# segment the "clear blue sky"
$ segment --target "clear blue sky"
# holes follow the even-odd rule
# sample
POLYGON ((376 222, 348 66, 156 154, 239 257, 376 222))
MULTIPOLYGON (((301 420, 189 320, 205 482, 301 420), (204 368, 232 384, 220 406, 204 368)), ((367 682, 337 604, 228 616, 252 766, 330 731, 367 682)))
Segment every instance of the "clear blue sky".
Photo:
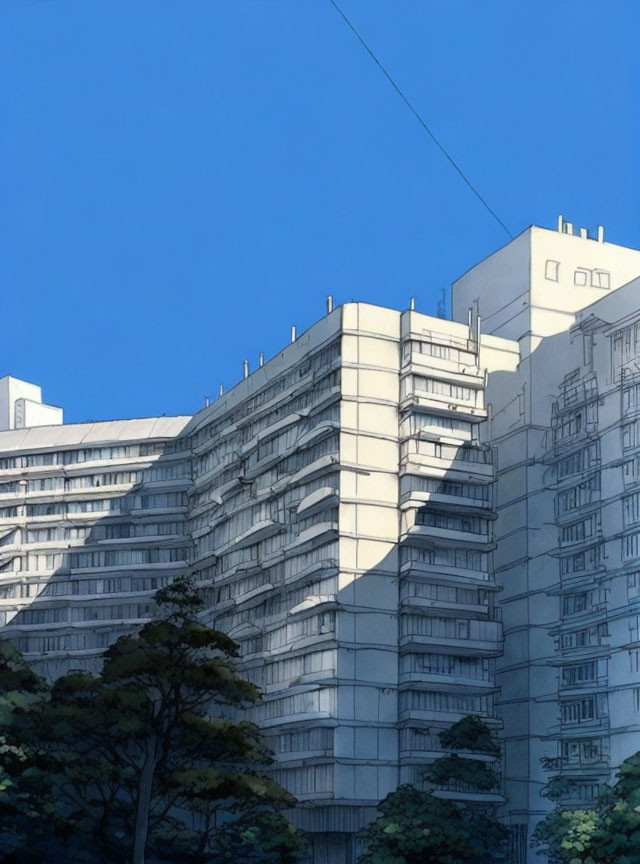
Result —
MULTIPOLYGON (((245 356, 254 364, 261 349, 269 356, 288 341, 291 323, 303 329, 321 315, 328 292, 339 302, 356 298, 404 308, 413 294, 420 310, 435 313, 440 288, 508 239, 437 151, 327 0, 4 0, 0 5, 0 248, 1 312, 0 375, 8 373, 42 384, 46 400, 65 407, 67 421, 193 412, 223 381, 228 388, 239 378, 245 356)), ((632 0, 340 0, 342 7, 452 154, 515 235, 531 223, 553 226, 558 212, 582 226, 604 223, 610 241, 640 247, 639 3, 632 0)))

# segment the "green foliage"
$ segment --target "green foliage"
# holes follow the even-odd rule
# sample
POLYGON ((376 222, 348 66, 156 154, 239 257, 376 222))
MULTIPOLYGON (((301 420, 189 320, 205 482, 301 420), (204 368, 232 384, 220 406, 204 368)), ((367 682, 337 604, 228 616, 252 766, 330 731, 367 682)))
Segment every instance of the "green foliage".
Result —
POLYGON ((217 834, 213 845, 215 864, 291 864, 296 864, 306 859, 308 845, 305 837, 299 832, 279 813, 262 811, 252 814, 247 814, 224 828, 217 834))
POLYGON ((467 715, 448 729, 438 735, 443 748, 451 750, 467 750, 486 753, 496 756, 500 756, 500 749, 493 739, 489 728, 477 715, 467 715))
POLYGON ((590 852, 592 840, 598 824, 598 812, 592 809, 566 810, 557 807, 537 825, 531 839, 531 846, 541 848, 540 854, 546 855, 550 864, 594 864, 590 852))
POLYGON ((499 784, 499 779, 495 772, 485 762, 475 759, 462 758, 455 754, 438 759, 424 771, 424 777, 433 784, 442 786, 447 784, 452 780, 470 789, 484 792, 488 792, 496 788, 499 784))
POLYGON ((406 785, 389 794, 379 806, 380 817, 363 832, 368 849, 359 859, 359 864, 458 864, 469 859, 471 850, 465 831, 466 826, 462 812, 451 802, 437 798, 412 786, 406 785))
POLYGON ((591 853, 594 861, 598 864, 640 864, 640 753, 636 753, 623 762, 617 774, 617 781, 607 799, 603 802, 599 816, 598 826, 594 833, 591 844, 591 853))
MULTIPOLYGON (((100 676, 77 671, 57 680, 48 690, 15 655, 5 677, 30 704, 11 712, 15 743, 26 742, 25 764, 47 778, 43 786, 52 790, 58 820, 53 820, 58 839, 65 844, 65 856, 37 859, 43 861, 143 862, 146 854, 155 862, 178 861, 182 864, 205 864, 212 860, 218 811, 236 812, 241 819, 248 813, 294 805, 294 799, 262 771, 272 761, 254 724, 234 721, 228 714, 259 699, 259 691, 235 672, 236 643, 199 621, 200 601, 191 583, 181 579, 156 594, 160 616, 144 626, 137 635, 122 637, 108 649, 100 676)), ((268 815, 287 824, 275 813, 263 814, 253 841, 255 849, 265 836, 268 815)), ((32 835, 36 826, 27 826, 16 846, 32 835)), ((24 770, 18 784, 21 794, 28 789, 24 770)), ((293 831, 296 844, 304 841, 293 831)))
MULTIPOLYGON (((499 860, 506 841, 507 832, 484 807, 471 802, 457 803, 434 792, 428 792, 408 785, 400 787, 379 805, 380 816, 363 833, 366 849, 358 864, 485 864, 499 860)), ((498 786, 498 777, 486 761, 476 758, 463 758, 455 753, 439 758, 423 772, 426 779, 435 786, 465 788, 471 791, 486 792, 498 786)), ((493 741, 489 728, 476 717, 467 717, 439 735, 444 749, 458 749, 485 754, 498 755, 500 750, 493 741)))
POLYGON ((576 785, 573 779, 558 775, 551 778, 547 784, 542 790, 540 794, 544 797, 554 801, 560 801, 573 793, 576 785))
POLYGON ((25 713, 37 709, 41 700, 46 699, 48 686, 26 664, 17 650, 9 643, 0 643, 0 862, 40 862, 44 860, 45 847, 55 847, 56 809, 52 795, 50 777, 44 766, 34 756, 28 740, 22 733, 22 719, 25 713))
MULTIPOLYGON (((551 864, 640 864, 640 753, 636 753, 622 763, 617 775, 617 781, 613 789, 607 789, 600 797, 594 809, 574 810, 563 809, 560 804, 538 825, 532 837, 532 846, 540 847, 542 854, 547 854, 551 864)), ((545 791, 547 796, 559 800, 572 788, 573 783, 562 778, 554 778, 545 791)))

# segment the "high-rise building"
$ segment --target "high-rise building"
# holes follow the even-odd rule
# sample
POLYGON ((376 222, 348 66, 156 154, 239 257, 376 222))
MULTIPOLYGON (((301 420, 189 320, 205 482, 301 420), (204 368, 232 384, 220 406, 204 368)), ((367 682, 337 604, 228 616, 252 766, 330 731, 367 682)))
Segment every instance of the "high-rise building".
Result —
POLYGON ((275 777, 306 804, 293 816, 314 838, 314 864, 352 864, 358 831, 374 816, 377 802, 400 783, 420 781, 420 769, 439 755, 438 733, 469 713, 479 715, 504 738, 503 789, 480 795, 453 786, 437 794, 494 805, 513 830, 513 864, 527 861, 530 830, 551 803, 539 794, 555 775, 568 780, 568 803, 590 801, 621 761, 640 747, 640 497, 640 430, 640 281, 640 252, 605 243, 601 228, 594 239, 560 220, 558 232, 532 227, 454 283, 452 321, 355 302, 336 308, 283 349, 194 416, 62 425, 60 413, 39 414, 40 389, 11 378, 0 383, 0 474, 0 618, 4 631, 39 669, 52 676, 73 667, 96 668, 105 645, 149 618, 153 591, 177 575, 190 572, 202 590, 209 619, 240 643, 242 672, 261 687, 265 698, 250 711, 276 753, 275 777))
MULTIPOLYGON (((240 643, 243 672, 264 690, 264 700, 249 713, 264 729, 277 756, 276 777, 307 805, 296 817, 315 838, 315 861, 336 864, 353 860, 356 832, 373 817, 377 802, 401 782, 418 781, 418 770, 438 752, 438 732, 470 712, 497 726, 493 669, 502 648, 491 563, 493 544, 492 460, 490 447, 480 443, 478 428, 485 420, 486 368, 512 368, 516 358, 510 342, 480 334, 472 315, 464 324, 352 302, 334 310, 226 394, 191 418, 157 419, 31 428, 0 433, 0 586, 4 630, 39 668, 53 675, 73 666, 94 667, 105 644, 149 617, 152 591, 188 568, 203 590, 212 621, 240 643)), ((499 803, 500 795, 487 793, 482 799, 499 803)))
POLYGON ((170 580, 186 572, 191 543, 186 531, 187 497, 192 469, 186 441, 178 436, 189 418, 155 418, 26 428, 0 432, 0 634, 13 640, 40 673, 53 678, 73 668, 95 669, 102 651, 118 636, 133 629, 149 618, 152 594, 170 580))
MULTIPOLYGON (((593 237, 559 218, 557 231, 533 227, 465 274, 453 287, 453 314, 460 317, 470 304, 480 312, 485 331, 517 341, 520 358, 515 372, 488 374, 489 421, 481 428, 481 439, 491 443, 496 462, 497 509, 495 567, 505 637, 504 652, 497 665, 500 713, 504 726, 504 816, 516 828, 523 857, 534 824, 554 805, 547 796, 551 781, 560 777, 567 788, 561 802, 575 807, 591 804, 622 760, 640 749, 640 662, 636 580, 640 580, 639 513, 636 502, 636 458, 640 441, 636 436, 636 383, 640 378, 640 280, 640 252, 604 242, 604 230, 599 228, 593 237)), ((540 859, 529 849, 530 862, 540 859)))
POLYGON ((495 336, 479 339, 475 325, 440 320, 410 310, 403 312, 352 302, 330 313, 275 358, 195 417, 183 433, 190 439, 194 470, 190 507, 196 578, 208 593, 214 622, 240 642, 243 671, 265 690, 265 698, 251 713, 265 729, 278 758, 277 778, 307 805, 297 816, 302 826, 314 835, 316 862, 353 861, 354 833, 373 817, 376 803, 401 782, 417 781, 417 772, 439 748, 437 733, 468 713, 479 714, 497 727, 493 667, 501 649, 501 629, 496 617, 492 568, 492 467, 490 447, 479 443, 478 427, 486 417, 484 401, 485 367, 512 366, 514 357, 495 336))

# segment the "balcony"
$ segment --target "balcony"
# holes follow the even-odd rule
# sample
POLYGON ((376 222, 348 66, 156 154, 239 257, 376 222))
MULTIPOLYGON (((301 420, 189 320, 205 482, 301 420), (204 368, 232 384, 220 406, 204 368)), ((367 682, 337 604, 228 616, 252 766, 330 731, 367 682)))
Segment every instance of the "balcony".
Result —
MULTIPOLYGON (((487 412, 482 401, 478 399, 478 403, 439 394, 420 391, 412 391, 400 399, 400 411, 424 411, 451 418, 460 417, 469 422, 481 422, 487 418, 487 412)), ((482 396, 482 390, 475 391, 482 396)))
POLYGON ((487 534, 441 528, 433 526, 421 525, 412 525, 401 537, 402 541, 417 545, 450 545, 457 546, 462 545, 469 549, 484 551, 490 551, 496 547, 495 543, 490 540, 487 534))
MULTIPOLYGON (((413 651, 428 650, 444 653, 452 652, 467 656, 480 652, 485 656, 499 656, 502 648, 502 626, 499 622, 458 619, 451 619, 450 631, 433 626, 430 633, 418 631, 430 629, 425 624, 430 620, 428 616, 424 616, 425 625, 419 627, 417 622, 400 619, 404 631, 399 639, 400 648, 413 651)), ((436 622, 441 619, 432 619, 436 622)))

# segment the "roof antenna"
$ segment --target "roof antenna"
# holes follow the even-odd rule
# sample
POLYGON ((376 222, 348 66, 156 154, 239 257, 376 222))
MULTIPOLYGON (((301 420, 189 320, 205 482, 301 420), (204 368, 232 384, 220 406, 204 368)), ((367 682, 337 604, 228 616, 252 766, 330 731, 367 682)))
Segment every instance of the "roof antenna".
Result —
POLYGON ((446 287, 442 285, 440 298, 437 305, 437 317, 443 319, 447 319, 446 306, 446 287))

